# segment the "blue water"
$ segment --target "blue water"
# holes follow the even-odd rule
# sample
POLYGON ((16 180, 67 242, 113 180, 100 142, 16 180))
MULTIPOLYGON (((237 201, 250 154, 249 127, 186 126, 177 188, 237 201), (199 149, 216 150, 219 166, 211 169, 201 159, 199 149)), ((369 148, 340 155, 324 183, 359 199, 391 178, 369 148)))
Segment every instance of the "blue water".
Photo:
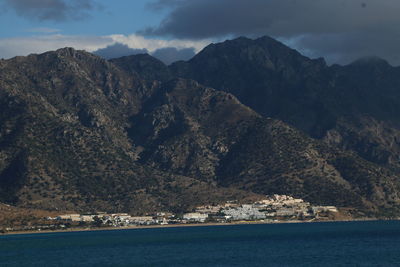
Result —
POLYGON ((382 221, 380 222, 365 222, 253 225, 242 225, 145 229, 64 233, 36 234, 0 236, 0 266, 400 266, 400 221, 382 221))

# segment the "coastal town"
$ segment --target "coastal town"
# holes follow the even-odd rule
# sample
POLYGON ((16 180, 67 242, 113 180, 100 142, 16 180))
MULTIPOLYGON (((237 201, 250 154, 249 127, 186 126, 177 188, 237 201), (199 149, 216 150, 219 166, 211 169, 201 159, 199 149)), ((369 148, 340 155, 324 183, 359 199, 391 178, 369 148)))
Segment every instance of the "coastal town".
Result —
MULTIPOLYGON (((314 206, 304 200, 285 195, 276 195, 268 196, 264 199, 253 203, 241 204, 236 201, 230 201, 224 204, 218 205, 209 205, 197 207, 190 212, 181 214, 174 214, 170 212, 158 212, 154 214, 148 214, 144 216, 134 216, 127 213, 115 213, 111 214, 103 212, 97 212, 94 214, 64 214, 53 217, 45 217, 46 224, 32 226, 28 229, 20 229, 23 230, 56 230, 80 227, 132 227, 136 226, 169 225, 201 224, 210 223, 249 223, 253 222, 266 223, 289 222, 298 221, 302 222, 323 220, 333 216, 338 213, 338 209, 334 206, 314 206)), ((7 231, 16 230, 8 228, 7 231)))

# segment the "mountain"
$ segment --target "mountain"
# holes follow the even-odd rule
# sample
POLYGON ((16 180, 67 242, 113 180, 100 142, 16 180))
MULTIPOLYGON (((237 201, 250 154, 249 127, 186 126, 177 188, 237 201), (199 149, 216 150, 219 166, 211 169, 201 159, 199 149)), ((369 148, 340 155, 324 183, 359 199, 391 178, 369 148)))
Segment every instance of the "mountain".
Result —
POLYGON ((368 214, 397 214, 400 201, 399 171, 395 159, 398 154, 396 94, 396 69, 377 60, 363 60, 348 66, 327 66, 322 59, 312 60, 268 37, 255 40, 241 38, 209 46, 188 62, 177 62, 168 67, 148 55, 138 55, 106 61, 89 53, 68 48, 42 54, 0 61, 0 202, 12 204, 22 208, 87 211, 95 210, 126 211, 139 214, 164 210, 179 212, 188 211, 197 205, 237 200, 242 201, 259 199, 265 194, 279 193, 300 197, 315 204, 323 204, 355 209, 368 214), (369 82, 362 83, 358 78, 368 72, 369 82), (382 93, 376 84, 384 86, 382 93), (363 95, 372 103, 364 102, 363 95), (360 92, 365 84, 368 90, 360 92))
POLYGON ((149 86, 135 74, 123 72, 112 64, 88 53, 67 48, 43 54, 17 58, 1 62, 0 71, 1 102, 0 133, 0 198, 2 202, 15 204, 21 207, 56 210, 95 210, 145 212, 153 210, 181 210, 200 204, 252 197, 254 194, 234 189, 226 189, 188 177, 162 172, 137 162, 139 149, 128 135, 134 130, 130 127, 130 118, 139 112, 147 99, 162 88, 156 83, 149 86))
POLYGON ((147 54, 140 54, 138 55, 121 57, 115 59, 111 59, 110 62, 120 67, 129 73, 139 74, 142 79, 149 80, 167 81, 173 78, 173 77, 168 67, 161 61, 147 54))
POLYGON ((202 86, 195 81, 179 79, 165 83, 167 94, 150 99, 143 111, 132 119, 134 129, 141 127, 141 131, 134 132, 132 139, 137 140, 143 149, 140 155, 140 162, 165 171, 169 171, 226 187, 232 187, 261 194, 270 194, 277 193, 294 195, 315 203, 328 205, 333 203, 342 207, 356 207, 362 210, 376 210, 389 206, 398 200, 397 193, 400 187, 396 174, 364 160, 356 155, 331 147, 308 137, 301 132, 278 120, 264 118, 238 101, 233 95, 202 86))
POLYGON ((178 62, 172 65, 171 69, 176 76, 193 79, 213 88, 234 94, 244 104, 250 107, 262 115, 281 119, 315 136, 320 135, 323 130, 330 126, 331 120, 325 116, 321 118, 320 114, 324 114, 327 107, 319 101, 320 97, 328 93, 329 89, 322 83, 330 77, 323 59, 312 60, 291 49, 279 42, 269 37, 264 37, 255 40, 240 38, 218 44, 211 44, 188 62, 178 62))
POLYGON ((384 60, 372 57, 361 59, 347 66, 327 66, 323 59, 310 59, 270 37, 263 37, 255 40, 240 38, 218 44, 213 44, 207 47, 192 59, 186 62, 177 62, 170 67, 175 76, 193 79, 207 86, 233 94, 243 103, 262 115, 279 119, 305 132, 311 137, 324 140, 328 143, 336 145, 343 149, 355 151, 363 158, 386 167, 399 169, 400 149, 399 145, 400 109, 400 68, 391 66, 384 60))

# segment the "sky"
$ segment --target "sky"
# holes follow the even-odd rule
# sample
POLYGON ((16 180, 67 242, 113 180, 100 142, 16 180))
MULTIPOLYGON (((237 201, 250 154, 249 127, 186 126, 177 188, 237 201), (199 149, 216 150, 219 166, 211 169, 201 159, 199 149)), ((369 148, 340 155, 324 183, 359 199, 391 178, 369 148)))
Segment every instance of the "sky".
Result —
POLYGON ((111 0, 0 0, 0 58, 6 58, 33 53, 39 53, 68 46, 93 52, 107 58, 139 53, 150 53, 168 64, 177 60, 187 60, 211 42, 217 42, 241 36, 252 38, 268 35, 281 41, 312 58, 323 57, 330 63, 347 64, 361 57, 377 56, 387 60, 393 65, 400 65, 400 0, 394 0, 111 0))

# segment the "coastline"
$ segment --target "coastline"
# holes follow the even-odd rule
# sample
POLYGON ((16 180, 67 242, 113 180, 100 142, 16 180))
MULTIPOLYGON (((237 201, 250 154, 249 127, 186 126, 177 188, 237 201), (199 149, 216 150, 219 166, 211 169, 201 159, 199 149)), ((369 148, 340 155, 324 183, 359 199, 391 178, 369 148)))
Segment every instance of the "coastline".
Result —
MULTIPOLYGON (((129 230, 140 229, 174 228, 189 227, 199 227, 222 226, 245 225, 287 224, 316 223, 348 222, 376 221, 385 221, 385 219, 369 218, 363 218, 361 219, 332 220, 319 220, 304 221, 300 220, 284 221, 276 221, 272 222, 260 221, 239 221, 228 223, 202 223, 180 224, 156 225, 125 226, 121 227, 109 227, 87 228, 89 227, 81 228, 58 229, 56 230, 47 230, 39 231, 41 230, 23 231, 13 231, 2 233, 0 233, 0 237, 2 236, 17 235, 46 234, 53 233, 73 233, 84 232, 107 231, 129 230)), ((392 220, 399 220, 397 219, 389 219, 392 220)))

